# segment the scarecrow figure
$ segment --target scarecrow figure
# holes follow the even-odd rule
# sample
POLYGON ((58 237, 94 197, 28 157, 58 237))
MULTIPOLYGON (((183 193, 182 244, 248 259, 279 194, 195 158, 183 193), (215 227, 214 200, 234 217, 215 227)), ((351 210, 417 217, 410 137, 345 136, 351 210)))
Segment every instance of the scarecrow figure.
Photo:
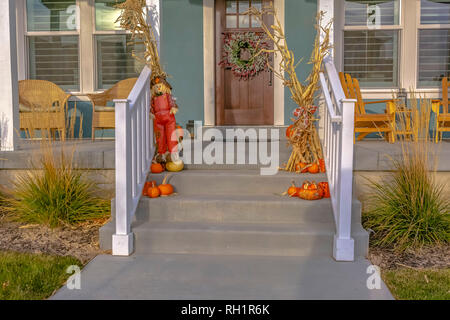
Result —
POLYGON ((151 113, 155 126, 155 133, 157 145, 157 150, 158 154, 156 158, 157 162, 161 163, 168 162, 173 162, 177 164, 183 163, 182 162, 179 157, 178 150, 178 142, 176 128, 176 122, 175 115, 178 111, 178 107, 171 93, 172 87, 162 75, 151 79, 151 91, 152 95, 151 106, 151 113))

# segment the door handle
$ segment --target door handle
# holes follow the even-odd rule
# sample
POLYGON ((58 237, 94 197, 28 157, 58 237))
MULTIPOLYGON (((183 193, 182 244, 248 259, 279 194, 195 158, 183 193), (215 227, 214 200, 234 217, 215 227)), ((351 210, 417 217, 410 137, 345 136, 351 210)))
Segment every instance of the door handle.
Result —
POLYGON ((269 75, 269 85, 270 87, 273 86, 273 72, 272 70, 268 71, 270 72, 269 75))

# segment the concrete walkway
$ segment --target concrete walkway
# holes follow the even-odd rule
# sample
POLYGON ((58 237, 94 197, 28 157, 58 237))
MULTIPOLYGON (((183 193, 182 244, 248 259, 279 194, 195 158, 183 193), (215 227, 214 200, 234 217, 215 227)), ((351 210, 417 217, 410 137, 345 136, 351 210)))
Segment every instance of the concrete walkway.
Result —
POLYGON ((280 257, 192 255, 154 254, 145 256, 136 254, 130 257, 115 257, 108 255, 99 255, 85 267, 81 274, 81 290, 69 290, 65 285, 50 299, 173 299, 244 300, 253 299, 257 300, 298 299, 394 299, 385 285, 381 282, 381 289, 368 290, 366 283, 369 276, 366 272, 370 262, 363 258, 350 263, 338 262, 326 257, 280 257))

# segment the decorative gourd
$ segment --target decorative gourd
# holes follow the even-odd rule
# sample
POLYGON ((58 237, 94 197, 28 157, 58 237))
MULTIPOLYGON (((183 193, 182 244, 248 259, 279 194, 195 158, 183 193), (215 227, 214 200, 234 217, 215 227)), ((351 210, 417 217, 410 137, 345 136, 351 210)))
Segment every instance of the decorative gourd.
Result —
POLYGON ((174 172, 178 172, 184 169, 184 163, 181 161, 178 162, 168 162, 166 163, 166 167, 167 171, 174 172))
POLYGON ((298 196, 303 199, 306 200, 318 200, 322 198, 323 197, 323 193, 322 192, 314 182, 310 183, 309 181, 305 181, 304 183, 298 192, 298 196))
POLYGON ((287 193, 289 196, 290 197, 297 197, 298 195, 298 189, 300 189, 296 187, 294 181, 292 181, 292 184, 287 191, 287 193))
POLYGON ((319 168, 321 173, 322 173, 326 172, 326 168, 324 159, 319 159, 319 168))
POLYGON ((318 187, 322 189, 324 198, 330 198, 330 193, 329 186, 328 182, 321 182, 317 185, 320 186, 318 187))
POLYGON ((160 173, 164 171, 164 170, 163 166, 159 163, 152 163, 150 169, 152 173, 160 173))
POLYGON ((147 196, 151 198, 155 198, 159 197, 161 193, 159 189, 153 181, 151 185, 148 189, 147 192, 147 196))
POLYGON ((308 168, 308 172, 312 174, 315 174, 319 172, 319 165, 315 163, 311 164, 308 168))
POLYGON ((297 174, 299 172, 304 173, 308 172, 307 164, 302 162, 300 162, 296 164, 296 170, 297 174))
POLYGON ((158 186, 158 188, 160 192, 161 196, 166 196, 171 195, 174 191, 174 189, 172 185, 167 183, 167 180, 169 175, 166 175, 163 180, 161 184, 161 185, 158 186))
POLYGON ((289 139, 293 133, 293 132, 292 130, 294 125, 290 125, 286 130, 286 137, 289 139))

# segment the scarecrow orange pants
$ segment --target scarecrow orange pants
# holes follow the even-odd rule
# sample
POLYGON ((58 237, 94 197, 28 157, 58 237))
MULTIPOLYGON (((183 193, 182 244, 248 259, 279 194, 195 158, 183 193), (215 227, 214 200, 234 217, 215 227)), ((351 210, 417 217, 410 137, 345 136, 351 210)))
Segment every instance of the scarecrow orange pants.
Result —
POLYGON ((158 147, 158 154, 164 154, 168 151, 171 153, 177 152, 177 147, 178 143, 176 133, 176 123, 175 116, 168 111, 162 111, 155 113, 154 125, 154 129, 157 143, 158 147))

